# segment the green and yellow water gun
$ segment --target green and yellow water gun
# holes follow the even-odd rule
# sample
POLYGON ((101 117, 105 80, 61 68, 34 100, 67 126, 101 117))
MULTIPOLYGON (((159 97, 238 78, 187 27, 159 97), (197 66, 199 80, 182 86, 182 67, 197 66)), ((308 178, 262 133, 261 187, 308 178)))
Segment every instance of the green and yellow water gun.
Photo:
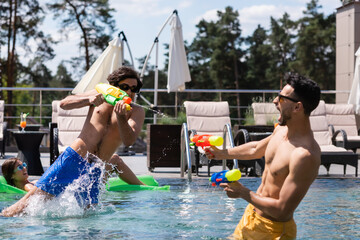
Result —
POLYGON ((130 105, 132 101, 132 100, 125 91, 122 90, 116 87, 109 84, 104 83, 100 83, 95 86, 95 88, 98 93, 102 93, 106 102, 114 106, 115 106, 116 103, 121 100, 125 102, 126 104, 126 110, 131 110, 131 106, 130 105))

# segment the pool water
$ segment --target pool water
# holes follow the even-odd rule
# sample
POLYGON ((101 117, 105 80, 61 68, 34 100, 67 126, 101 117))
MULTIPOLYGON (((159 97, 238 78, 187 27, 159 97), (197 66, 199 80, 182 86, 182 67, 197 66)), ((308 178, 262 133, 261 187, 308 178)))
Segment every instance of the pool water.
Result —
MULTIPOLYGON (((171 191, 107 192, 103 194, 101 202, 96 208, 85 211, 76 207, 76 204, 69 205, 69 201, 56 200, 56 202, 48 203, 41 206, 33 206, 33 211, 29 211, 27 216, 10 218, 0 217, 0 238, 5 239, 144 239, 224 239, 232 234, 242 215, 247 204, 243 199, 229 199, 220 187, 211 187, 207 179, 196 179, 189 183, 184 179, 157 179, 160 185, 171 184, 171 191)), ((359 179, 317 179, 310 188, 308 193, 298 208, 294 217, 298 227, 298 239, 360 239, 360 196, 359 179)), ((0 199, 0 210, 16 202, 21 196, 17 195, 1 194, 0 199)), ((250 189, 255 191, 262 180, 258 178, 242 178, 241 182, 250 189)))

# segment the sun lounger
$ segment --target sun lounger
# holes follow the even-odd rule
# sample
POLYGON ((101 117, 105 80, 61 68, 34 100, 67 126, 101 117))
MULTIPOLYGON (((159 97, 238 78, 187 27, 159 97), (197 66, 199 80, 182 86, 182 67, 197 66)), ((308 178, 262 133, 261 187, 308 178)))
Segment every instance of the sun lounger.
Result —
POLYGON ((78 137, 82 129, 86 119, 89 107, 77 108, 79 109, 65 110, 59 107, 60 101, 53 101, 52 105, 53 109, 52 120, 57 122, 50 122, 50 163, 52 164, 56 159, 62 151, 63 152, 66 148, 66 147, 70 146, 74 140, 78 137))
POLYGON ((311 127, 314 133, 314 137, 320 146, 321 150, 321 164, 324 165, 329 174, 330 164, 340 164, 344 166, 344 176, 346 173, 346 166, 349 165, 355 167, 355 174, 357 177, 358 167, 358 155, 355 153, 344 148, 333 145, 332 140, 332 135, 327 121, 326 114, 326 107, 324 101, 320 101, 319 105, 311 114, 310 119, 311 127))
POLYGON ((252 107, 253 112, 254 116, 255 125, 272 125, 276 122, 279 115, 279 111, 276 108, 274 103, 270 103, 269 102, 265 103, 252 103, 251 107, 252 107))
POLYGON ((338 146, 344 147, 344 148, 353 150, 355 153, 357 149, 360 148, 360 137, 358 134, 358 130, 356 122, 356 118, 353 104, 325 104, 326 108, 326 117, 329 125, 330 124, 333 136, 333 142, 338 146))
MULTIPOLYGON (((358 167, 358 155, 353 152, 346 149, 346 148, 334 145, 335 142, 332 141, 332 133, 329 126, 328 121, 327 122, 328 117, 334 119, 334 116, 327 116, 327 110, 324 101, 320 101, 319 106, 312 112, 310 117, 311 127, 314 133, 314 137, 320 146, 321 150, 321 164, 324 165, 328 173, 330 168, 331 164, 339 164, 344 166, 344 176, 346 173, 346 166, 349 165, 355 167, 355 174, 357 177, 358 167)), ((253 103, 254 115, 255 122, 259 124, 265 124, 269 121, 275 117, 275 110, 277 111, 275 107, 273 103, 253 103)), ((345 131, 339 129, 337 134, 341 134, 343 137, 345 131)), ((351 146, 346 143, 345 146, 351 146)), ((329 107, 335 108, 332 106, 328 106, 329 107)), ((338 122, 341 119, 337 119, 338 122)), ((277 112, 277 116, 279 113, 277 112)), ((346 142, 346 138, 344 141, 346 142)), ((347 149, 351 149, 350 147, 347 149)))
MULTIPOLYGON (((228 102, 205 102, 185 101, 184 104, 186 110, 187 122, 183 124, 182 135, 185 141, 181 141, 183 151, 190 151, 189 141, 190 139, 189 132, 193 134, 208 134, 216 136, 222 136, 224 139, 224 145, 227 147, 233 147, 233 140, 231 126, 229 107, 228 102)), ((187 167, 190 169, 192 168, 192 164, 195 163, 195 170, 197 175, 200 164, 200 155, 196 152, 197 148, 195 148, 195 162, 191 161, 191 157, 190 153, 186 156, 188 165, 190 161, 191 167, 187 167)), ((208 175, 210 175, 210 167, 215 165, 218 160, 210 160, 205 157, 203 164, 208 166, 208 175)), ((184 153, 181 159, 181 175, 183 178, 186 163, 184 153)), ((234 164, 237 169, 237 160, 233 160, 229 166, 230 169, 234 164)), ((225 170, 226 160, 222 161, 223 167, 225 170)), ((191 169, 189 171, 189 176, 191 179, 191 169)))

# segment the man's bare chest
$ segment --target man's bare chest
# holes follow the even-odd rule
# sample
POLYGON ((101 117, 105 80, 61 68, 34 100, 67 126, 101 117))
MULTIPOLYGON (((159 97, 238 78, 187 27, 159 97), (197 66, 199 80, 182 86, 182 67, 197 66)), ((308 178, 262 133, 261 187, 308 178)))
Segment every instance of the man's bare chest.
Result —
POLYGON ((267 149, 265 153, 265 164, 268 169, 270 172, 274 177, 279 176, 287 176, 289 172, 289 165, 291 158, 291 154, 294 148, 293 144, 292 146, 288 141, 284 141, 280 140, 278 141, 274 141, 270 142, 267 149))

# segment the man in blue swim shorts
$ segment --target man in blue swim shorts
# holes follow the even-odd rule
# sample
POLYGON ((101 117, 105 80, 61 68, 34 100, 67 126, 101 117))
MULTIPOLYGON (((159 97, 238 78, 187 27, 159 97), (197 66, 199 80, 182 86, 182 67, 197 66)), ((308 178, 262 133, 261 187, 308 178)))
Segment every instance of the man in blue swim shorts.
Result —
POLYGON ((49 168, 40 179, 36 182, 35 186, 49 194, 54 196, 58 196, 65 191, 66 187, 80 177, 80 183, 77 183, 77 187, 75 196, 79 204, 80 205, 85 207, 89 205, 98 203, 99 189, 100 181, 103 180, 102 176, 103 162, 99 159, 91 157, 82 158, 77 152, 70 147, 68 147, 49 168))
MULTIPOLYGON (((135 142, 141 130, 144 121, 145 115, 143 108, 136 106, 132 106, 132 109, 128 110, 126 104, 122 101, 117 102, 115 107, 105 101, 103 95, 94 89, 85 93, 68 96, 60 102, 60 107, 67 110, 89 106, 89 111, 81 133, 75 141, 66 149, 37 182, 35 188, 30 191, 21 199, 17 203, 2 211, 1 215, 6 216, 13 216, 23 211, 27 204, 28 198, 35 194, 46 194, 50 196, 57 196, 64 192, 66 187, 76 180, 85 175, 95 180, 92 188, 88 191, 80 192, 82 204, 88 204, 97 203, 98 189, 98 185, 101 180, 101 165, 93 161, 89 161, 86 156, 90 153, 102 160, 105 166, 105 178, 115 171, 122 180, 130 184, 139 185, 143 184, 115 152, 120 145, 130 146, 135 142)), ((109 75, 107 79, 110 84, 121 89, 127 93, 132 99, 142 86, 138 73, 131 68, 123 66, 109 75)))

